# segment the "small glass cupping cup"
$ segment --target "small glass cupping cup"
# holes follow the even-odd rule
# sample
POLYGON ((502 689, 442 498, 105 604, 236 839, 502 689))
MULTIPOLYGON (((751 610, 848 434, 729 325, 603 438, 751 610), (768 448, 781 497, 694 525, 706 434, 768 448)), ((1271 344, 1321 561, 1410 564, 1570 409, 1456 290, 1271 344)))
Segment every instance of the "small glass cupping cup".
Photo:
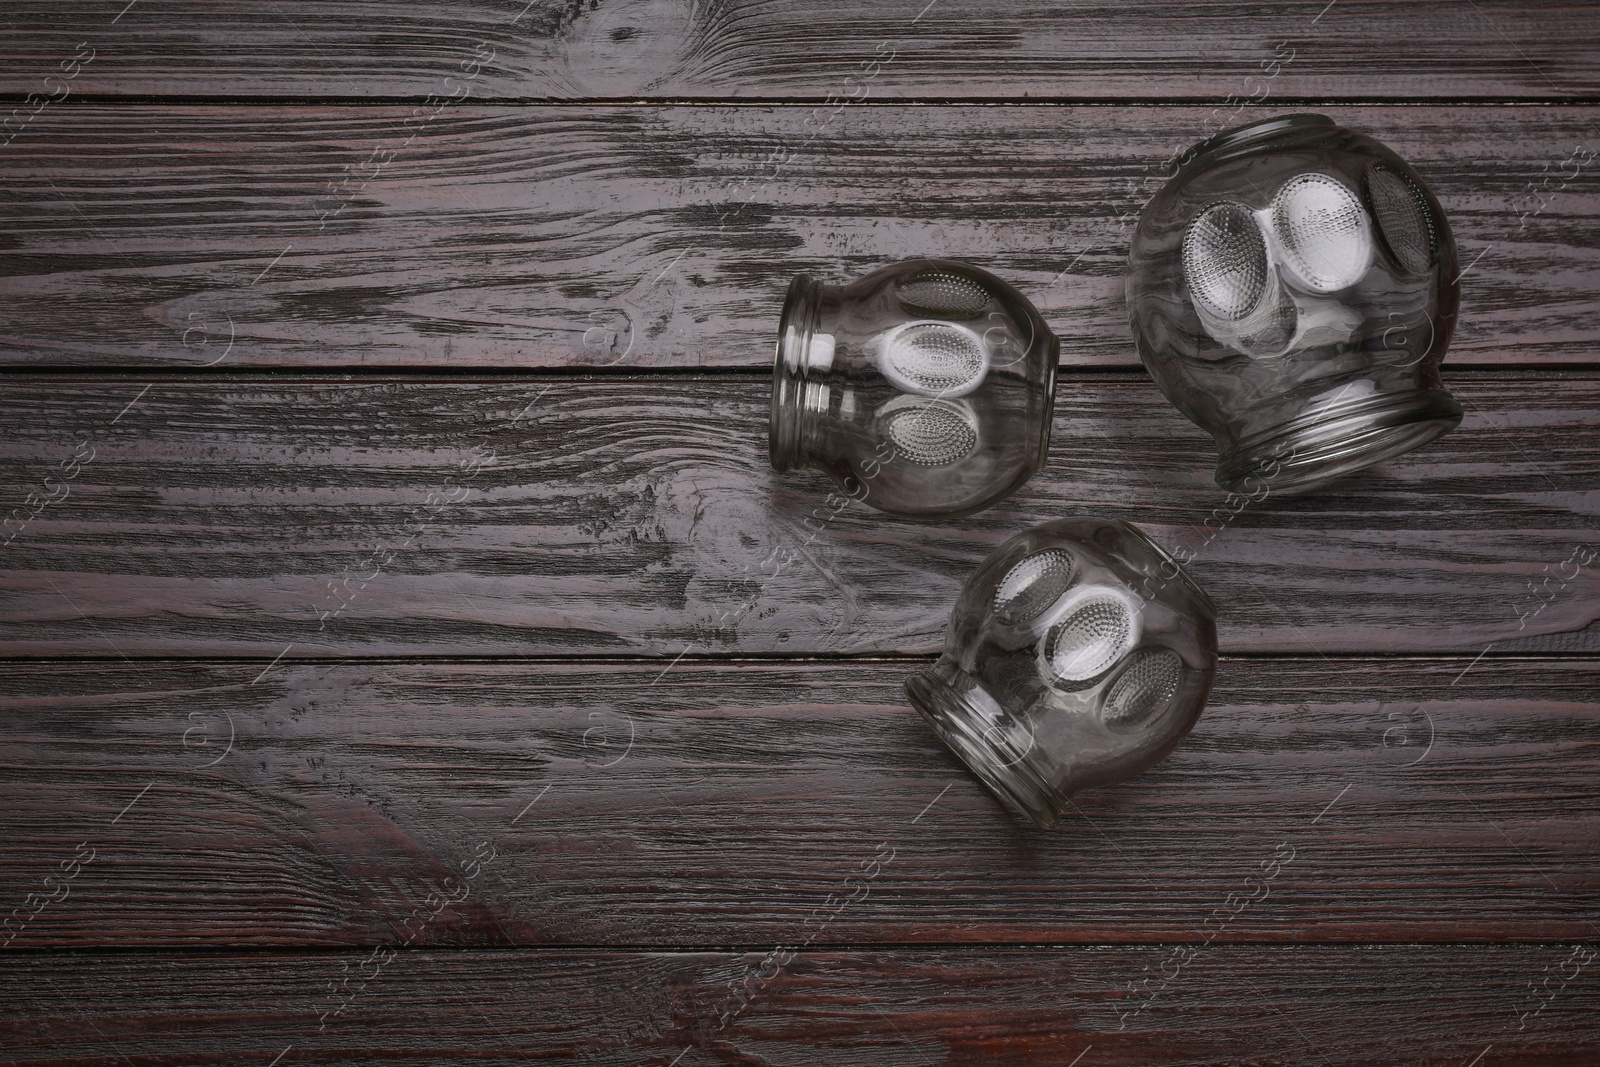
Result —
POLYGON ((904 682, 908 697, 951 750, 1003 801, 1044 829, 1056 825, 1077 790, 1119 782, 1156 764, 1192 729, 1203 708, 1213 680, 1217 651, 1214 604, 1172 558, 1134 526, 1119 520, 1077 517, 1045 523, 1010 539, 985 560, 965 584, 951 617, 944 653, 932 668, 915 673, 904 682))
POLYGON ((951 261, 923 259, 897 263, 846 285, 827 285, 801 273, 790 285, 782 313, 775 355, 769 436, 771 464, 778 471, 807 466, 824 469, 847 493, 885 512, 916 517, 954 516, 978 511, 1007 496, 1043 467, 1048 451, 1059 343, 1034 307, 1015 288, 977 267, 951 261))
POLYGON ((1459 299, 1457 252, 1444 212, 1419 175, 1390 149, 1321 115, 1292 114, 1218 133, 1179 157, 1175 174, 1145 207, 1133 237, 1126 287, 1130 319, 1142 359, 1161 390, 1186 416, 1215 436, 1220 454, 1215 481, 1232 492, 1255 482, 1274 490, 1303 491, 1419 447, 1456 427, 1463 411, 1441 385, 1439 367, 1456 321, 1459 299))

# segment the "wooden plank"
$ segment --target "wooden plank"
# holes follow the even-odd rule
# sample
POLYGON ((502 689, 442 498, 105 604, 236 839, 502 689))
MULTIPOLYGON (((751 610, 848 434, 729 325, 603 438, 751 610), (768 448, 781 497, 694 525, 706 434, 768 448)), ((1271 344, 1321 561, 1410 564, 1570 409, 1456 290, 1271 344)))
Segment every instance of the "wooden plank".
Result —
POLYGON ((1600 1041, 1593 947, 1565 946, 1213 947, 1135 1015, 1140 980, 1171 956, 1171 949, 1133 948, 812 951, 763 966, 766 953, 404 952, 392 960, 345 953, 49 956, 0 964, 0 986, 14 1010, 0 1020, 10 1063, 25 1067, 121 1062, 307 1064, 450 1064, 593 1063, 691 1067, 728 1063, 903 1067, 981 1063, 1039 1067, 1163 1064, 1178 1067, 1221 1067, 1240 1063, 1505 1067, 1516 1064, 1589 1067, 1600 1041), (344 1013, 322 1017, 343 1002, 346 988, 356 992, 344 1013))
POLYGON ((1600 800, 1595 791, 1600 703, 1596 661, 1505 660, 1224 660, 1212 701, 1194 733, 1158 768, 1118 788, 1082 794, 1058 832, 1039 832, 1010 817, 937 741, 900 689, 914 662, 509 664, 473 663, 8 663, 0 708, 9 738, 0 790, 0 888, 13 950, 104 945, 422 945, 671 946, 957 942, 988 943, 1591 940, 1600 916, 1600 800))
POLYGON ((1000 541, 1033 524, 1083 509, 1127 517, 1184 557, 1221 606, 1221 644, 1236 653, 1600 651, 1599 490, 1600 380, 1476 376, 1454 384, 1468 412, 1464 426, 1422 450, 1309 497, 1230 500, 1211 481, 1214 447, 1141 377, 1062 381, 1049 468, 1000 506, 962 521, 894 520, 863 505, 830 506, 831 484, 819 471, 777 476, 767 462, 768 381, 764 378, 512 381, 13 379, 0 400, 0 478, 11 523, 0 593, 0 654, 46 656, 599 655, 936 653, 960 584, 1000 541))
POLYGON ((1501 0, 1464 6, 1439 0, 1305 2, 1272 6, 1166 0, 1135 5, 1099 0, 1068 4, 899 0, 863 7, 838 0, 697 4, 684 0, 610 0, 581 5, 547 0, 441 0, 397 6, 372 0, 284 0, 264 6, 233 0, 110 2, 8 1, 0 91, 12 94, 56 92, 41 82, 83 43, 96 52, 68 85, 77 94, 383 97, 471 92, 480 97, 534 99, 805 98, 867 94, 879 98, 1253 99, 1258 97, 1410 100, 1474 97, 1557 99, 1594 95, 1600 76, 1600 20, 1584 5, 1501 0))
MULTIPOLYGON (((8 193, 0 202, 0 360, 12 365, 210 367, 724 367, 767 368, 783 290, 794 271, 842 281, 897 259, 929 255, 971 259, 1010 279, 1039 305, 1062 339, 1065 367, 1137 366, 1122 293, 1128 240, 1138 212, 1164 181, 1162 163, 1205 131, 1209 108, 856 106, 834 114, 803 107, 457 107, 407 123, 408 108, 87 106, 60 107, 40 116, 0 152, 8 193)), ((1594 366, 1600 345, 1600 190, 1591 161, 1600 147, 1588 108, 1478 107, 1332 107, 1330 115, 1386 140, 1430 178, 1450 213, 1463 254, 1464 312, 1449 361, 1455 366, 1594 366)))

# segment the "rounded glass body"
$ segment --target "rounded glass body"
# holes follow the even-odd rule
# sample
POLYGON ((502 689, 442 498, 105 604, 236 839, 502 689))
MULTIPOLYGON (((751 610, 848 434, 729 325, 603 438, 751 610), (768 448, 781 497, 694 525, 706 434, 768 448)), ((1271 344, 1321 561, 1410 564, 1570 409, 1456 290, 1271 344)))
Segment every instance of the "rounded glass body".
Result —
POLYGON ((975 267, 942 259, 899 262, 845 286, 824 285, 803 274, 793 280, 784 305, 775 356, 769 442, 774 469, 811 466, 826 470, 847 493, 883 511, 910 516, 950 516, 979 511, 1013 492, 1044 464, 1049 442, 1059 344, 1032 305, 1010 285, 975 267))
POLYGON ((1228 130, 1194 147, 1180 159, 1174 176, 1145 207, 1134 235, 1126 284, 1130 319, 1142 359, 1162 392, 1189 418, 1213 434, 1221 451, 1215 480, 1234 492, 1256 481, 1278 490, 1303 491, 1418 447, 1458 425, 1463 411, 1442 387, 1438 370, 1455 324, 1459 300, 1457 253, 1445 215, 1418 174, 1383 144, 1317 115, 1288 115, 1228 130))
POLYGON ((1195 724, 1209 694, 1216 663, 1215 608, 1207 596, 1169 555, 1126 521, 1079 517, 1044 523, 1011 539, 990 556, 966 583, 952 614, 944 653, 932 668, 913 674, 905 683, 907 695, 948 746, 997 796, 1042 827, 1054 827, 1076 790, 1124 780, 1161 760, 1195 724))

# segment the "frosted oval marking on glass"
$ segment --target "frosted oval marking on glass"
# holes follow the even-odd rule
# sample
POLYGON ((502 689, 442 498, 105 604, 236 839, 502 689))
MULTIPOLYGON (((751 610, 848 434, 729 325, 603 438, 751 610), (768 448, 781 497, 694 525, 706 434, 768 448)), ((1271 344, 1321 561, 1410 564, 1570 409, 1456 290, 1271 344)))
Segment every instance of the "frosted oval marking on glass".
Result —
POLYGON ((1104 722, 1116 729, 1134 729, 1153 718, 1168 707, 1178 690, 1182 677, 1182 660, 1169 648, 1152 648, 1137 652, 1124 667, 1108 691, 1104 705, 1104 722))
POLYGON ((1233 322, 1245 318, 1259 305, 1267 287, 1269 264, 1265 241, 1251 212, 1240 203, 1226 201, 1211 205, 1194 218, 1186 229, 1182 247, 1182 265, 1189 292, 1198 310, 1224 322, 1233 322))
POLYGON ((946 270, 933 270, 919 273, 899 284, 897 294, 903 306, 914 312, 967 319, 979 317, 988 308, 993 298, 987 290, 974 279, 946 270))
POLYGON ((974 391, 984 380, 988 367, 987 345, 981 336, 965 327, 939 321, 919 321, 901 325, 885 334, 881 341, 880 368, 890 382, 905 392, 929 397, 958 397, 974 391))
POLYGON ((1413 274, 1423 273, 1433 264, 1437 251, 1437 237, 1424 194, 1407 176, 1388 167, 1377 165, 1368 170, 1363 179, 1364 194, 1375 221, 1378 236, 1394 260, 1406 271, 1413 274))
POLYGON ((1371 264, 1373 248, 1368 217, 1356 195, 1339 180, 1321 173, 1306 173, 1287 180, 1274 196, 1269 213, 1275 237, 1282 249, 1284 265, 1303 287, 1315 293, 1332 293, 1352 286, 1364 276, 1371 264))
POLYGON ((979 439, 977 418, 965 403, 906 396, 897 398, 882 409, 886 435, 899 458, 920 466, 937 467, 949 465, 964 459, 976 449, 979 439))
POLYGON ((1062 605, 1060 615, 1050 626, 1039 646, 1039 654, 1051 678, 1058 683, 1083 683, 1099 677, 1119 661, 1137 640, 1134 610, 1126 595, 1110 587, 1085 586, 1062 605))
POLYGON ((1076 574, 1077 566, 1075 559, 1068 553, 1060 550, 1048 550, 1028 556, 1011 567, 1002 580, 995 594, 996 619, 1006 625, 1019 625, 1036 619, 1051 607, 1067 590, 1076 574))

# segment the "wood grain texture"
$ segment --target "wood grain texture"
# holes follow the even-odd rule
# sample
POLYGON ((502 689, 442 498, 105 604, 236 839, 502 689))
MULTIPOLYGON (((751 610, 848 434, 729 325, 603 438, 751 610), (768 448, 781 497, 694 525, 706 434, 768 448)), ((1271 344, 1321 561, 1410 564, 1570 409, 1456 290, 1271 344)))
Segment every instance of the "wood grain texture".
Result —
POLYGON ((701 1065, 1593 1065, 1600 1057, 1600 324, 1599 18, 1592 6, 1495 2, 926 4, 753 0, 268 0, 0 1, 0 658, 0 1060, 8 1064, 369 1063, 701 1065), (1420 167, 1450 213, 1465 265, 1463 318, 1450 358, 1467 422, 1434 446, 1307 499, 1271 499, 1238 515, 1210 481, 1211 445, 1139 376, 1120 295, 1130 226, 1176 150, 1238 120, 1310 107, 1379 137, 1420 167), (1020 825, 942 747, 905 700, 900 680, 937 650, 959 583, 1000 540, 1027 525, 1086 507, 1130 518, 1186 556, 1223 608, 1224 658, 1207 715, 1168 761, 1118 788, 1084 795, 1054 834, 1020 825), (1062 335, 1065 364, 1051 467, 1004 506, 962 522, 913 523, 825 505, 823 476, 767 469, 765 371, 782 287, 801 269, 835 281, 922 254, 968 258, 1018 283, 1062 335))
POLYGON ((58 898, 6 927, 14 949, 131 945, 580 945, 697 947, 773 943, 998 943, 1591 940, 1600 932, 1599 662, 1448 658, 1444 660, 1224 660, 1212 700, 1194 733, 1159 767, 1115 789, 1085 792, 1057 832, 1034 831, 1008 814, 936 739, 902 694, 909 662, 608 664, 392 663, 8 664, 0 711, 11 739, 0 759, 0 902, 37 909, 30 892, 58 898), (93 852, 62 890, 63 861, 93 852))
POLYGON ((1589 1066, 1600 1051, 1600 988, 1590 947, 1560 946, 1216 947, 1180 974, 1143 1010, 1128 1016, 1141 978, 1168 958, 1162 948, 871 950, 803 953, 792 960, 721 1026, 733 993, 762 967, 765 953, 407 952, 378 970, 347 1010, 318 1030, 320 1015, 339 1003, 326 992, 360 969, 366 956, 315 954, 62 955, 0 962, 0 988, 13 1010, 0 1020, 0 1036, 15 1067, 156 1062, 167 1064, 320 1064, 511 1064, 556 1062, 637 1067, 706 1067, 713 1064, 802 1064, 820 1067, 1094 1067, 1286 1065, 1452 1067, 1589 1066))
MULTIPOLYGON (((43 113, 0 150, 0 360, 9 365, 212 367, 580 367, 624 369, 769 366, 778 311, 789 276, 803 270, 840 282, 901 258, 932 255, 969 259, 1007 277, 1035 301, 1062 339, 1064 367, 1136 366, 1122 286, 1133 220, 1164 180, 1163 161, 1198 138, 1212 118, 1208 108, 1046 107, 490 107, 466 103, 408 122, 409 108, 61 106, 43 113)), ((1600 340, 1600 186, 1592 112, 1581 108, 1511 107, 1335 107, 1327 113, 1390 144, 1430 179, 1451 216, 1465 266, 1463 316, 1449 358, 1452 366, 1596 366, 1600 340)))
POLYGON ((98 51, 74 83, 77 93, 373 97, 448 92, 463 63, 491 57, 480 78, 484 95, 522 99, 689 98, 821 98, 865 90, 881 98, 1211 98, 1260 93, 1331 100, 1493 97, 1552 99, 1594 95, 1600 84, 1600 25, 1587 5, 1484 0, 1467 6, 1436 0, 1306 2, 1278 5, 1097 0, 1068 4, 895 0, 864 7, 841 0, 589 0, 475 0, 396 5, 372 0, 283 0, 262 5, 235 0, 145 0, 136 4, 11 0, 0 7, 5 29, 0 92, 28 93, 83 41, 98 51), (1266 61, 1291 53, 1294 60, 1271 77, 1266 61))
POLYGON ((298 381, 13 379, 0 401, 0 483, 16 536, 0 552, 0 653, 37 656, 252 656, 483 655, 877 654, 937 652, 960 584, 1002 540, 1033 524, 1082 510, 1126 517, 1193 562, 1189 569, 1220 603, 1223 649, 1238 652, 1590 652, 1600 649, 1600 381, 1477 376, 1453 386, 1468 410, 1464 426, 1426 448, 1308 497, 1232 503, 1211 481, 1214 447, 1142 378, 1063 380, 1049 466, 1013 497, 977 517, 933 522, 896 519, 855 503, 835 512, 821 472, 773 473, 766 456, 769 383, 763 378, 505 381, 298 381))

